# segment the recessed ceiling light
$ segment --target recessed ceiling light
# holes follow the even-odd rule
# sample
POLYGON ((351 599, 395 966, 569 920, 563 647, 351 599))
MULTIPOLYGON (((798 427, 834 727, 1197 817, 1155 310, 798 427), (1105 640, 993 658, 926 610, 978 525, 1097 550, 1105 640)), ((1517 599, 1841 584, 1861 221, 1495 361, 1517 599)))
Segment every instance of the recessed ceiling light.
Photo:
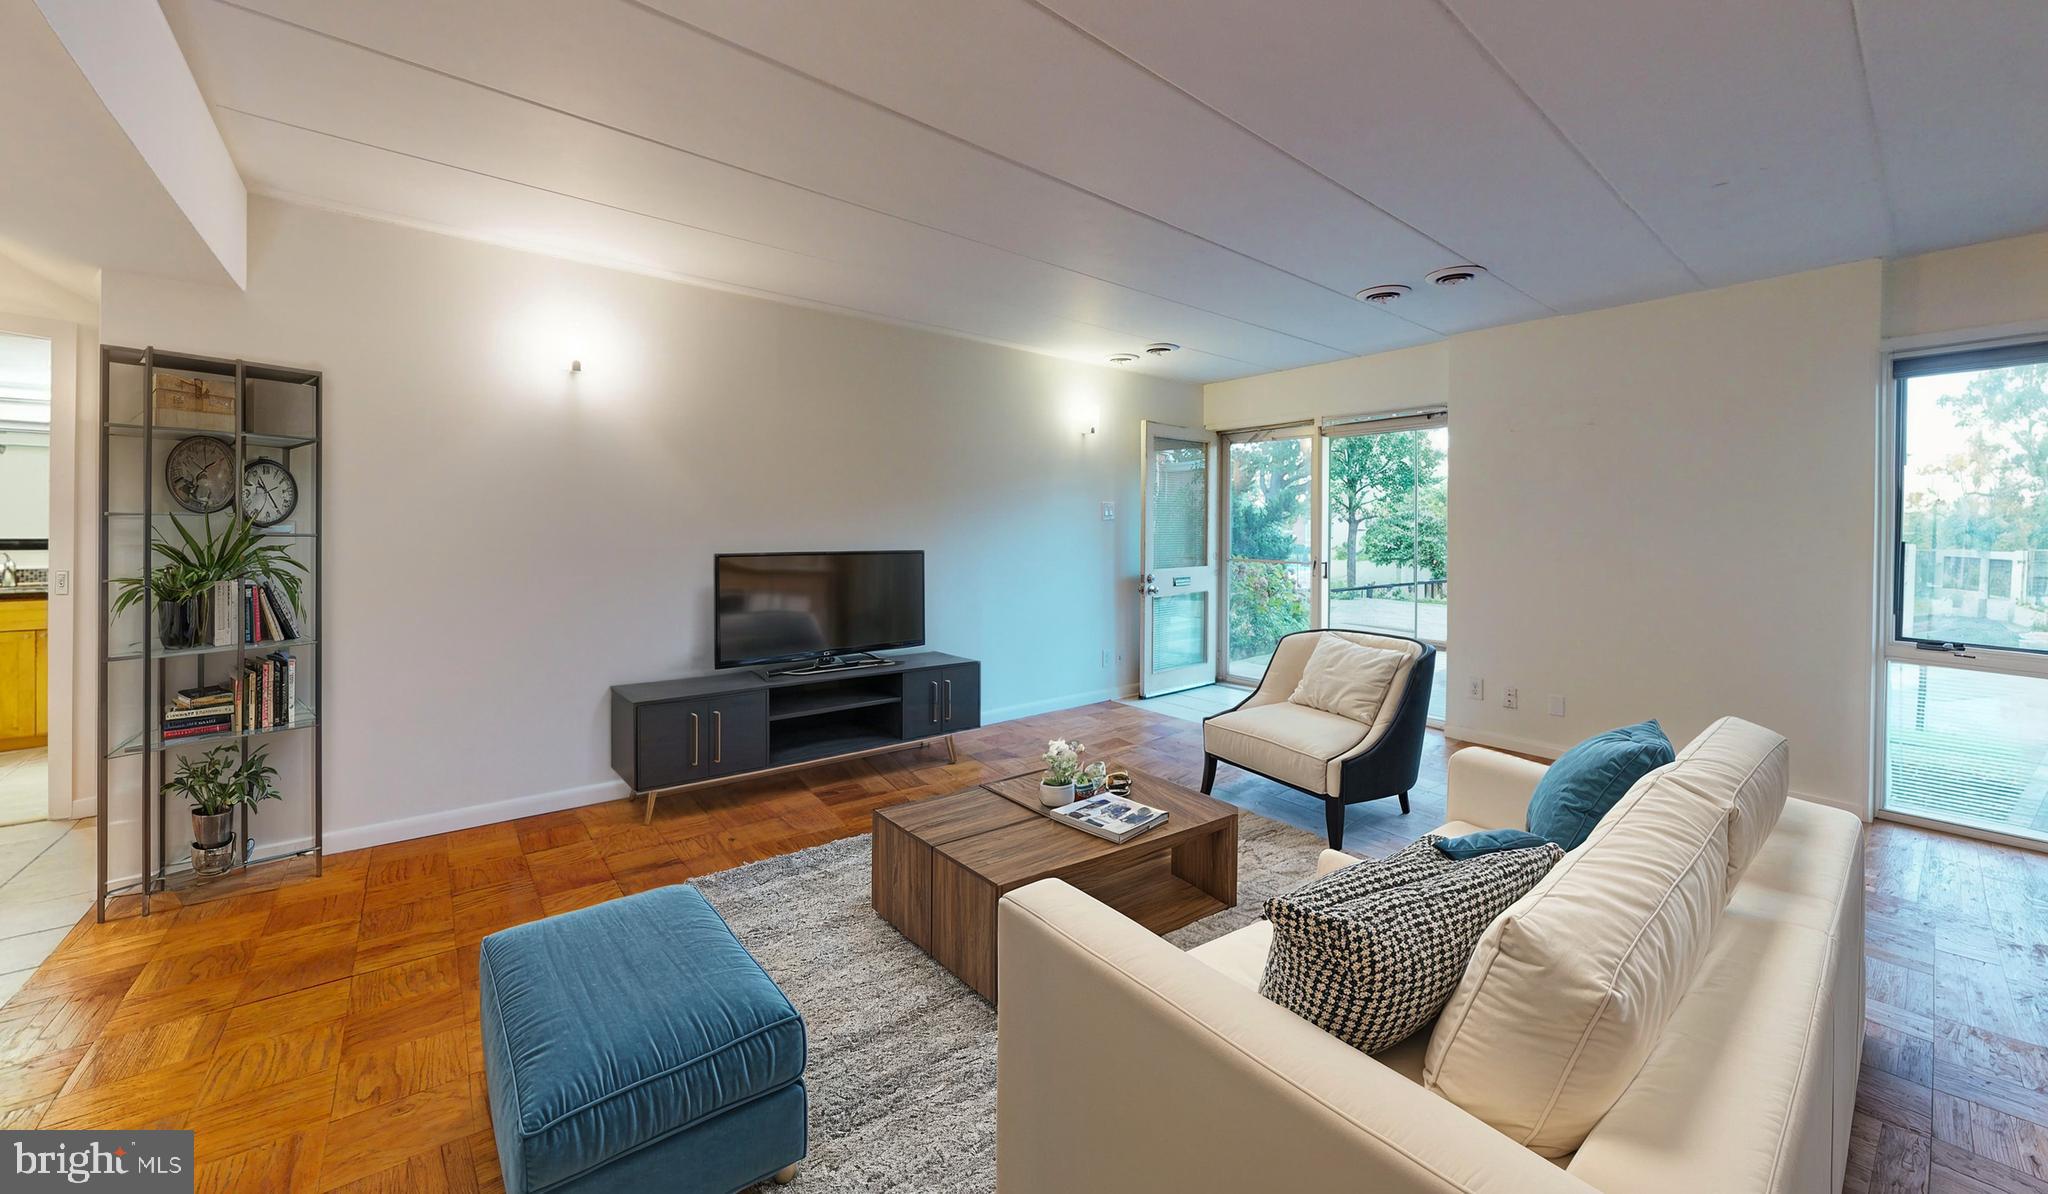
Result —
POLYGON ((1435 285, 1445 287, 1456 286, 1474 279, 1485 270, 1477 265, 1466 264, 1448 267, 1434 271, 1426 275, 1426 280, 1435 285))
POLYGON ((1145 346, 1144 350, 1147 354, 1155 356, 1162 356, 1177 350, 1181 346, 1168 342, 1155 342, 1145 346))
POLYGON ((1362 301, 1380 304, 1390 303, 1409 293, 1410 289, 1407 285, 1393 284, 1383 284, 1365 288, 1357 292, 1355 297, 1362 301))
POLYGON ((1141 359, 1135 354, 1131 353, 1119 353, 1108 356, 1108 361, 1113 364, 1122 365, 1136 362, 1141 359))

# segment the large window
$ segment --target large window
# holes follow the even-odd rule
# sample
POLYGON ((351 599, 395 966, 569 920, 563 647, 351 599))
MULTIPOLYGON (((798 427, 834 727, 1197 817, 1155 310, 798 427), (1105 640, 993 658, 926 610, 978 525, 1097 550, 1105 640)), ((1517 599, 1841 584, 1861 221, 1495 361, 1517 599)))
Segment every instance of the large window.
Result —
POLYGON ((2048 342, 1907 357, 1893 361, 1895 455, 1890 646, 1886 648, 1884 808, 1885 812, 2048 841, 2048 612, 2048 342))
MULTIPOLYGON (((1414 637, 1445 648, 1448 622, 1448 427, 1444 411, 1360 418, 1224 434, 1228 502, 1223 676, 1255 683, 1263 673, 1279 639, 1290 632, 1324 626, 1414 637)), ((1430 716, 1442 720, 1449 661, 1439 656, 1431 697, 1430 716)))
POLYGON ((1263 673, 1281 636, 1310 628, 1315 557, 1312 536, 1314 441, 1304 430, 1275 436, 1265 432, 1226 438, 1229 481, 1227 676, 1255 682, 1263 673))

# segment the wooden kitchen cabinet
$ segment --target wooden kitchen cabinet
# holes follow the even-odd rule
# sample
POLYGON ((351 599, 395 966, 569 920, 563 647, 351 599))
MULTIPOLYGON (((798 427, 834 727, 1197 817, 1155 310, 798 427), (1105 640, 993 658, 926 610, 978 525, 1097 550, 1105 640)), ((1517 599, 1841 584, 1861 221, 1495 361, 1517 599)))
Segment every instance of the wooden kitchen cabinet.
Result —
POLYGON ((0 600, 0 751, 46 746, 48 730, 48 599, 41 597, 11 597, 0 600))

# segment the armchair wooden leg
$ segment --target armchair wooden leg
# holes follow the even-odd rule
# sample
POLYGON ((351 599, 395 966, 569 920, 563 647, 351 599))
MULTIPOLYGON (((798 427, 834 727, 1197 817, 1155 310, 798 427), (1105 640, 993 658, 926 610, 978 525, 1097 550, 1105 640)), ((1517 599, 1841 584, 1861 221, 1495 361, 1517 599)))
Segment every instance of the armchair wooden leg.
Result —
POLYGON ((1400 811, 1404 815, 1408 814, 1410 810, 1409 794, 1406 790, 1398 794, 1400 811))
POLYGON ((1218 761, 1217 757, 1211 754, 1205 754, 1203 775, 1200 789, 1203 794, 1211 794, 1216 774, 1218 761))
POLYGON ((1341 850, 1345 826, 1345 816, 1346 806, 1339 800, 1325 798, 1326 828, 1329 847, 1334 850, 1341 850))

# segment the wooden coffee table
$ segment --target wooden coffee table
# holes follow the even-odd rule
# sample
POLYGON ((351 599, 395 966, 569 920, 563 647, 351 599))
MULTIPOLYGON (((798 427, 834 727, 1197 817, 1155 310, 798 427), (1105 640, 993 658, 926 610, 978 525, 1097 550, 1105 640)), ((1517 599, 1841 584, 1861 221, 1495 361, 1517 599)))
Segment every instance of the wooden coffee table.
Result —
POLYGON ((1060 877, 1155 932, 1165 933, 1237 904, 1237 808, 1176 784, 1132 770, 1132 799, 1170 811, 1167 823, 1119 845, 1056 822, 1039 812, 1037 772, 945 796, 878 810, 873 817, 872 904, 879 914, 927 953, 992 1002, 997 998, 996 907, 1003 893, 1040 879, 1060 877))

